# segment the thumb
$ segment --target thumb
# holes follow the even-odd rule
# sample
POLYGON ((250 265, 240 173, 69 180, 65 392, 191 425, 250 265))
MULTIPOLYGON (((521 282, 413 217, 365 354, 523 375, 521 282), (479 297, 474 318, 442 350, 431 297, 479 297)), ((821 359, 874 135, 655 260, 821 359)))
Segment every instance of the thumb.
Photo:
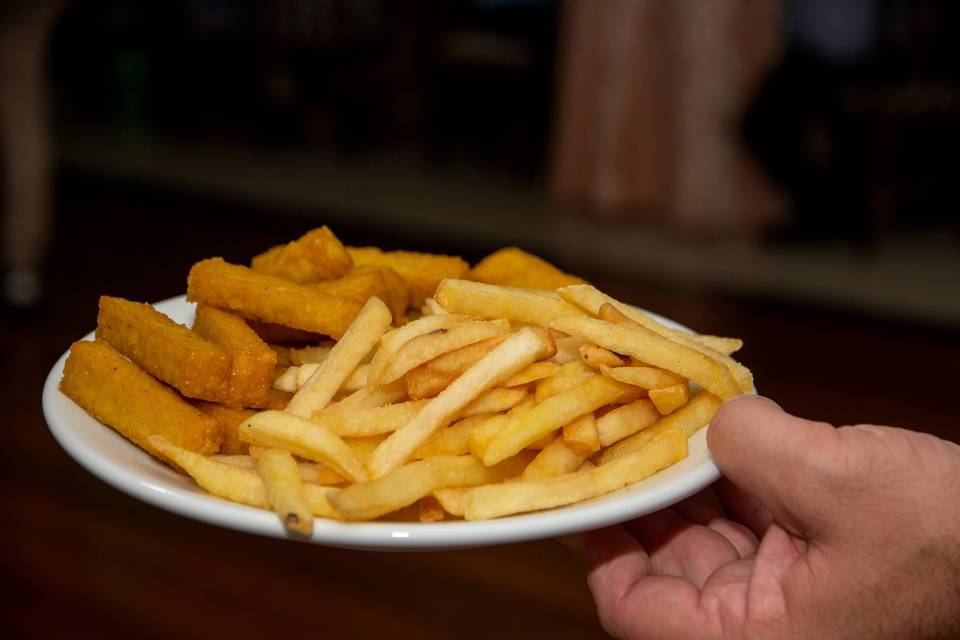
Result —
POLYGON ((838 463, 839 444, 834 428, 827 423, 812 421, 787 414, 773 401, 763 397, 743 395, 724 403, 712 421, 707 434, 708 445, 714 460, 726 478, 742 490, 756 498, 780 524, 795 534, 806 535, 817 526, 827 484, 843 466, 838 463))

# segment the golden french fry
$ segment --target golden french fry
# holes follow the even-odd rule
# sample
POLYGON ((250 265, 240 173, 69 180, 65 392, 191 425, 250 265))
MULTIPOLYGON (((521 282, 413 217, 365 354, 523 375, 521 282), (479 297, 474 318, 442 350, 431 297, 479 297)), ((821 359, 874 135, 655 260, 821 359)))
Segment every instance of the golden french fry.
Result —
POLYGON ((553 362, 543 361, 533 363, 523 370, 513 376, 501 385, 504 387, 513 387, 525 385, 549 377, 559 372, 560 365, 553 362))
POLYGON ((546 291, 486 284, 464 280, 448 279, 440 283, 434 297, 443 308, 452 313, 459 313, 484 318, 504 318, 516 322, 522 322, 550 328, 550 322, 557 317, 585 315, 581 309, 565 301, 552 291, 546 291))
POLYGON ((495 467, 487 467, 471 456, 439 456, 413 462, 399 467, 377 479, 352 485, 331 496, 330 500, 335 509, 350 520, 369 520, 397 510, 433 493, 437 488, 473 486, 495 482, 518 475, 530 460, 530 454, 522 454, 495 467))
POLYGON ((549 361, 556 364, 563 365, 572 362, 577 362, 581 361, 579 349, 585 342, 580 338, 575 336, 567 336, 557 331, 560 337, 555 337, 555 341, 557 346, 557 353, 549 361))
POLYGON ((444 309, 431 297, 425 299, 423 304, 420 309, 422 316, 440 315, 449 313, 444 309))
POLYGON ((588 366, 581 359, 562 365, 557 373, 541 380, 536 384, 535 397, 538 403, 548 398, 584 383, 587 380, 596 375, 596 370, 588 366))
POLYGON ((605 447, 653 424, 662 417, 649 399, 640 399, 607 412, 596 420, 596 424, 600 446, 605 447))
POLYGON ((433 359, 465 346, 473 344, 491 337, 505 334, 510 331, 510 323, 505 320, 483 321, 476 320, 465 322, 449 329, 439 329, 427 334, 417 336, 404 344, 385 365, 378 379, 380 384, 386 384, 401 378, 409 371, 433 359))
POLYGON ((447 427, 436 432, 414 451, 413 458, 417 459, 431 457, 439 455, 462 455, 470 452, 469 437, 471 432, 489 418, 492 414, 480 414, 463 418, 447 427))
POLYGON ((562 431, 562 440, 568 448, 577 453, 591 454, 600 448, 599 434, 594 413, 588 413, 563 426, 562 431))
POLYGON ((490 284, 550 290, 569 285, 584 283, 582 279, 564 272, 545 260, 516 247, 506 247, 487 256, 474 266, 469 275, 472 280, 490 284))
POLYGON ((286 349, 288 356, 292 364, 299 365, 310 363, 314 363, 318 364, 324 361, 328 357, 334 343, 320 345, 286 349))
POLYGON ((387 434, 382 435, 349 437, 345 437, 344 441, 351 449, 360 461, 364 463, 369 456, 386 438, 387 434))
POLYGON ((526 388, 503 388, 497 387, 486 391, 466 406, 459 416, 466 417, 481 414, 498 413, 508 411, 522 402, 530 396, 526 388))
POLYGON ((408 394, 413 399, 420 399, 434 396, 481 358, 505 340, 509 336, 504 333, 462 347, 441 355, 410 370, 404 376, 408 394))
POLYGON ((670 429, 680 429, 688 438, 710 422, 722 403, 719 398, 707 392, 701 392, 684 406, 667 416, 662 418, 651 426, 621 440, 604 451, 601 457, 601 466, 627 456, 641 448, 653 439, 657 434, 670 429))
POLYGON ((689 386, 685 383, 675 385, 656 389, 649 390, 649 397, 661 415, 668 415, 688 402, 689 398, 689 386))
POLYGON ((383 370, 399 349, 410 340, 416 337, 440 330, 448 330, 470 319, 468 316, 453 314, 445 314, 441 316, 425 316, 384 333, 371 361, 372 369, 372 379, 377 380, 382 376, 383 370))
MULTIPOLYGON (((305 483, 320 485, 334 485, 344 483, 345 479, 323 463, 303 462, 298 462, 298 468, 301 480, 305 483)), ((231 455, 217 454, 209 457, 213 461, 252 470, 257 468, 256 459, 251 455, 231 455)), ((251 447, 252 450, 258 447, 251 447)))
POLYGON ((427 399, 389 404, 378 407, 349 407, 342 410, 335 405, 314 413, 311 420, 342 437, 357 437, 378 435, 392 432, 413 418, 426 404, 427 399))
POLYGON ((442 521, 445 516, 444 510, 438 500, 431 495, 422 497, 419 501, 419 518, 420 522, 431 522, 442 521))
POLYGON ((461 410, 484 391, 507 379, 533 362, 546 356, 550 351, 552 345, 545 335, 525 327, 509 338, 475 364, 423 408, 415 418, 389 436, 373 453, 367 461, 367 468, 373 478, 381 477, 403 464, 419 446, 437 430, 448 425, 461 410))
POLYGON ((278 516, 285 527, 309 536, 313 529, 313 516, 304 494, 303 484, 298 466, 292 455, 286 450, 269 448, 262 451, 256 458, 258 472, 264 484, 266 500, 278 516))
POLYGON ((483 455, 483 462, 489 466, 497 463, 515 454, 531 443, 577 418, 612 402, 631 389, 628 386, 603 376, 594 376, 579 386, 549 398, 534 406, 515 413, 510 417, 509 424, 493 438, 483 455))
POLYGON ((576 472, 542 480, 526 480, 497 484, 489 484, 470 490, 467 496, 464 516, 468 520, 483 520, 523 512, 545 509, 574 503, 607 494, 644 479, 686 457, 687 453, 687 439, 683 432, 677 429, 669 429, 660 433, 644 447, 627 457, 585 472, 576 472))
POLYGON ((667 387, 686 382, 682 377, 668 371, 654 367, 642 366, 630 366, 608 367, 602 366, 599 370, 605 375, 621 382, 645 389, 651 389, 667 387))
POLYGON ((584 343, 579 349, 580 356, 585 363, 594 368, 600 368, 601 366, 616 367, 620 367, 626 364, 625 359, 609 350, 591 343, 584 343))
POLYGON ((568 446, 562 437, 557 437, 552 440, 550 444, 543 448, 528 466, 524 470, 521 476, 521 480, 535 480, 558 476, 578 470, 589 454, 589 452, 575 451, 568 446))
POLYGON ((471 431, 468 437, 468 445, 470 453, 475 457, 482 460, 484 454, 489 444, 498 433, 509 424, 509 414, 495 414, 476 426, 471 431))
POLYGON ((327 405, 362 360, 372 349, 383 333, 390 325, 392 318, 390 311, 379 298, 370 298, 318 369, 293 397, 285 411, 297 416, 306 418, 327 405))
POLYGON ((445 278, 458 278, 465 277, 470 268, 469 264, 460 257, 407 251, 390 251, 386 252, 374 247, 346 247, 356 266, 390 267, 406 281, 410 291, 410 305, 417 309, 426 298, 433 296, 438 284, 445 278))
POLYGON ((283 370, 280 374, 275 377, 273 384, 274 389, 294 394, 299 387, 298 382, 299 365, 292 365, 283 370))
POLYGON ((346 397, 328 406, 340 410, 348 408, 378 407, 398 401, 406 395, 405 385, 402 380, 385 385, 368 386, 357 390, 346 397))
POLYGON ((353 392, 369 385, 372 366, 368 363, 358 365, 351 375, 345 380, 340 391, 353 392))
POLYGON ((627 327, 602 320, 584 316, 560 318, 553 322, 554 328, 572 335, 577 335, 611 350, 638 358, 656 366, 679 374, 696 382, 705 389, 723 398, 730 398, 740 393, 738 386, 728 370, 714 360, 703 354, 639 326, 627 327))
MULTIPOLYGON (((738 338, 715 336, 710 334, 689 334, 689 338, 704 346, 726 356, 729 356, 738 351, 743 347, 743 341, 738 338)), ((684 333, 673 330, 670 330, 672 334, 679 333, 684 333)))
POLYGON ((445 512, 456 517, 463 517, 466 504, 466 498, 470 488, 468 487, 459 487, 457 488, 447 488, 437 489, 433 491, 433 496, 439 503, 445 512))
POLYGON ((240 425, 239 432, 241 439, 258 446, 281 448, 301 457, 325 463, 342 476, 354 482, 367 480, 367 474, 353 450, 336 434, 324 427, 297 416, 278 411, 264 411, 250 418, 240 425))

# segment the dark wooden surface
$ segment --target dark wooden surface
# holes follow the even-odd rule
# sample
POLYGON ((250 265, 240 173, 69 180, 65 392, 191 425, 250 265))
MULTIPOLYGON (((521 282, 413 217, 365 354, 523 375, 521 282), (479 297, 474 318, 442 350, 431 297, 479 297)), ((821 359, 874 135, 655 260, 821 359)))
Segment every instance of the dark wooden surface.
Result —
MULTIPOLYGON (((151 301, 182 293, 190 263, 213 254, 240 261, 265 247, 301 234, 311 222, 146 192, 98 188, 94 192, 72 184, 64 190, 49 271, 49 303, 33 317, 3 315, 0 325, 3 421, 0 454, 0 586, 0 627, 19 637, 250 637, 302 631, 336 638, 601 637, 578 557, 554 540, 466 551, 410 554, 346 551, 252 536, 198 523, 140 503, 86 473, 59 448, 46 429, 40 406, 40 387, 51 364, 75 339, 93 328, 100 292, 151 301)), ((708 332, 741 336, 747 341, 741 358, 755 371, 758 388, 795 413, 838 423, 875 422, 908 426, 957 440, 960 433, 953 388, 960 365, 960 335, 772 303, 666 292, 647 283, 630 282, 600 274, 586 274, 612 294, 708 332)), ((464 252, 473 259, 484 247, 378 232, 343 224, 336 229, 349 242, 464 252)))

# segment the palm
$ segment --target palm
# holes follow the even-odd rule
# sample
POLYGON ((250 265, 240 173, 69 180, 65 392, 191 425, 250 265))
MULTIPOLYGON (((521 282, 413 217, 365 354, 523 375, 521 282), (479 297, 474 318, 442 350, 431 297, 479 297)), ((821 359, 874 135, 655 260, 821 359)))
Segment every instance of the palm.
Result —
POLYGON ((710 494, 700 494, 668 510, 652 514, 629 523, 594 533, 588 543, 591 563, 590 586, 599 605, 599 613, 608 631, 619 637, 642 638, 699 638, 748 637, 757 632, 770 632, 783 627, 786 612, 783 584, 798 578, 796 558, 805 551, 802 541, 771 521, 769 513, 730 484, 722 484, 716 492, 724 499, 722 508, 710 494))

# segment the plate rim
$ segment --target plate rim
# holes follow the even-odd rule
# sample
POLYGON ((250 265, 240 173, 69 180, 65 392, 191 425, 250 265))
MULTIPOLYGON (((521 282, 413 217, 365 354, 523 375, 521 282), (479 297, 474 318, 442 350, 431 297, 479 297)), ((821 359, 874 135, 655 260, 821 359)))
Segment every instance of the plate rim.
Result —
MULTIPOLYGON (((118 433, 90 416, 58 389, 64 363, 69 352, 69 347, 51 367, 45 380, 42 395, 42 409, 48 428, 61 448, 88 472, 120 491, 150 505, 188 518, 238 531, 335 547, 374 550, 436 550, 479 547, 555 537, 601 528, 665 508, 712 484, 721 474, 704 442, 706 456, 682 476, 682 488, 677 490, 677 481, 665 485, 645 488, 640 502, 630 500, 628 494, 642 486, 646 480, 590 501, 547 510, 476 522, 458 520, 430 523, 408 522, 343 522, 317 518, 311 537, 287 531, 271 511, 231 502, 206 493, 197 487, 177 486, 172 480, 190 481, 164 465, 118 433), (65 403, 83 412, 83 416, 104 428, 130 450, 130 454, 170 476, 168 483, 155 482, 87 443, 58 405, 65 403)), ((160 310, 186 305, 189 314, 194 307, 181 294, 152 304, 160 310)), ((668 326, 688 331, 687 327, 657 314, 645 311, 668 326)), ((699 430, 693 437, 705 438, 708 426, 699 430)), ((94 339, 93 331, 78 340, 94 339)))

